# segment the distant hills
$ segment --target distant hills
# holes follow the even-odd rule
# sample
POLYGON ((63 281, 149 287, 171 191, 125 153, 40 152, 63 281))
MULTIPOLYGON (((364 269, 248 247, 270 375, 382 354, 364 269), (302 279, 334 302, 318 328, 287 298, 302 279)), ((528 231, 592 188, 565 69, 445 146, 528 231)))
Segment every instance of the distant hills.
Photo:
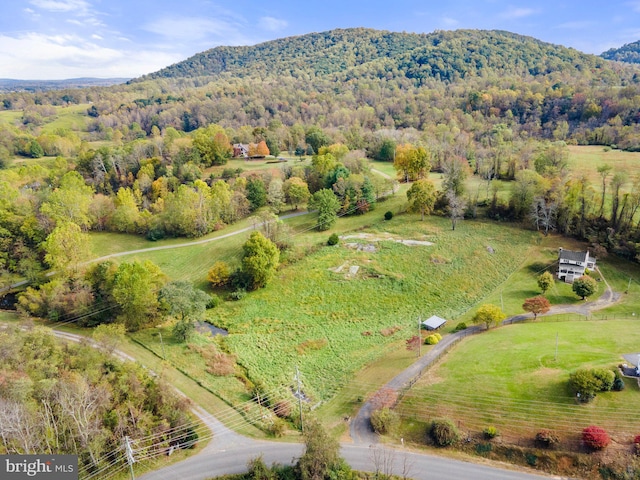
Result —
POLYGON ((130 79, 126 78, 110 78, 106 79, 100 78, 73 78, 75 79, 55 80, 29 80, 7 79, 0 79, 0 92, 8 92, 23 91, 32 92, 54 90, 73 88, 78 88, 100 86, 108 86, 125 83, 130 79))
POLYGON ((623 61, 621 62, 640 64, 640 41, 630 43, 616 49, 611 49, 603 53, 601 56, 606 59, 610 60, 623 61))
POLYGON ((336 30, 274 40, 253 46, 217 47, 195 55, 183 61, 133 81, 163 78, 178 78, 210 76, 221 78, 227 77, 262 77, 287 76, 312 78, 332 75, 338 80, 348 80, 355 77, 404 77, 412 79, 417 83, 430 79, 450 81, 495 73, 501 75, 546 75, 560 71, 582 73, 609 70, 609 66, 603 58, 583 53, 573 49, 540 41, 534 38, 503 31, 470 30, 440 31, 428 34, 402 33, 355 28, 336 30))

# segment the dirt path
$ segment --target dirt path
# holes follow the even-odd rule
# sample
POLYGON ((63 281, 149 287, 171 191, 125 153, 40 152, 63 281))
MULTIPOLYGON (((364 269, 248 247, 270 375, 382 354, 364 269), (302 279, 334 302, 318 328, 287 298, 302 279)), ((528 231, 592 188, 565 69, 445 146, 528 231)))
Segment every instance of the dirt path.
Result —
MULTIPOLYGON (((485 329, 475 326, 447 335, 426 354, 383 386, 381 389, 391 389, 399 393, 412 387, 422 374, 451 349, 464 337, 478 333, 485 329)), ((602 309, 616 303, 621 297, 620 293, 614 292, 600 271, 598 270, 606 288, 602 295, 596 300, 578 305, 560 305, 554 306, 543 316, 571 313, 588 316, 594 311, 602 309)), ((378 436, 371 427, 370 418, 374 409, 370 401, 366 401, 351 422, 350 427, 350 435, 353 442, 357 444, 372 445, 378 443, 378 436)), ((503 326, 533 318, 533 314, 529 313, 512 316, 502 322, 503 326)))

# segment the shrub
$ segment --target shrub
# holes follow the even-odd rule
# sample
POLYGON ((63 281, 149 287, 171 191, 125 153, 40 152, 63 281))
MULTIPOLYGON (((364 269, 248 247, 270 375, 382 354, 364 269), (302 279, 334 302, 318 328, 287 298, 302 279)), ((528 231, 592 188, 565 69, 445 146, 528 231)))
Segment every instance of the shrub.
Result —
POLYGON ((605 369, 600 368, 593 370, 593 374, 600 383, 600 391, 609 391, 612 389, 615 379, 615 375, 612 371, 605 369))
POLYGON ((339 242, 339 236, 335 233, 334 233, 329 236, 327 243, 329 246, 333 246, 338 244, 339 242))
POLYGON ((292 408, 291 403, 287 400, 280 400, 274 405, 273 410, 276 415, 281 418, 285 418, 291 416, 292 408))
POLYGON ((634 452, 636 455, 640 455, 640 435, 638 435, 634 437, 634 452))
POLYGON ((489 426, 483 430, 483 434, 486 439, 492 439, 498 436, 498 430, 493 426, 489 426))
POLYGON ((223 261, 216 261, 213 265, 208 272, 207 279, 213 287, 220 287, 224 286, 228 283, 230 279, 231 273, 230 269, 227 263, 223 261))
POLYGON ((538 458, 535 454, 528 452, 530 453, 526 453, 525 458, 526 461, 528 465, 532 466, 532 467, 537 465, 537 462, 538 458))
POLYGON ((464 330, 468 327, 467 326, 465 322, 459 322, 455 327, 453 331, 453 332, 457 332, 463 330, 464 330))
POLYGON ((221 304, 222 300, 219 296, 215 294, 211 294, 207 304, 206 308, 209 309, 215 308, 221 304))
POLYGON ((388 387, 384 387, 378 391, 374 394, 370 401, 374 409, 391 408, 397 403, 398 399, 398 393, 394 390, 388 387))
POLYGON ((454 444, 459 440, 459 434, 455 426, 451 420, 447 419, 434 419, 429 430, 429 435, 433 441, 437 446, 444 447, 454 444))
POLYGON ((616 378, 613 383, 612 390, 616 391, 620 391, 624 390, 625 386, 626 386, 624 382, 621 378, 616 378))
POLYGON ((539 431, 536 435, 535 440, 537 445, 543 448, 550 448, 554 446, 559 443, 559 439, 557 435, 552 430, 544 429, 539 431))
POLYGON ((399 423, 399 417, 396 412, 387 407, 382 408, 374 411, 371 415, 371 424, 375 432, 381 434, 386 434, 391 433, 395 430, 399 423))
POLYGON ((425 342, 425 344, 430 345, 434 345, 438 343, 439 341, 438 336, 437 338, 436 334, 433 334, 426 337, 425 342))
POLYGON ((385 211, 384 218, 386 220, 390 220, 392 219, 394 215, 392 211, 387 211, 386 213, 385 211))
POLYGON ((597 426, 590 426, 583 429, 582 434, 582 439, 585 445, 590 448, 594 450, 601 450, 605 448, 609 445, 611 440, 609 436, 606 431, 602 428, 597 426))
MULTIPOLYGON (((286 426, 285 422, 280 418, 275 418, 272 423, 268 428, 269 433, 274 437, 278 438, 282 436, 284 433, 286 426)), ((260 478, 258 477, 252 477, 255 478, 260 478)))
POLYGON ((228 296, 229 299, 233 301, 238 301, 242 299, 246 296, 247 292, 243 289, 240 289, 230 293, 228 296))
POLYGON ((589 402, 596 396, 596 392, 603 391, 609 391, 613 386, 615 380, 615 376, 613 372, 609 370, 600 368, 601 369, 580 369, 570 374, 570 383, 571 387, 579 397, 581 402, 589 402))

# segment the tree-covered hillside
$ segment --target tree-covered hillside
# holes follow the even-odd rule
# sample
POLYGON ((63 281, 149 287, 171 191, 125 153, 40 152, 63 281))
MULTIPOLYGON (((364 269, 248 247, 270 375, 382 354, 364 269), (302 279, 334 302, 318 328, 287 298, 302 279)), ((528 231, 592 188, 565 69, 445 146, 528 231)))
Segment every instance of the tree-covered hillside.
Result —
POLYGON ((628 44, 626 44, 621 47, 616 49, 614 48, 604 52, 601 56, 606 59, 610 60, 614 60, 623 62, 630 63, 640 64, 640 41, 636 41, 628 44))
POLYGON ((217 47, 196 55, 186 60, 144 77, 142 79, 175 78, 209 76, 258 77, 273 76, 314 77, 335 74, 337 80, 353 78, 368 74, 402 76, 418 80, 429 78, 452 81, 469 76, 476 76, 498 71, 509 74, 526 75, 545 75, 556 71, 587 72, 605 77, 613 73, 610 65, 597 56, 584 54, 576 50, 543 42, 533 38, 502 31, 461 30, 455 31, 440 31, 430 34, 399 33, 358 28, 315 33, 270 41, 255 46, 217 47))

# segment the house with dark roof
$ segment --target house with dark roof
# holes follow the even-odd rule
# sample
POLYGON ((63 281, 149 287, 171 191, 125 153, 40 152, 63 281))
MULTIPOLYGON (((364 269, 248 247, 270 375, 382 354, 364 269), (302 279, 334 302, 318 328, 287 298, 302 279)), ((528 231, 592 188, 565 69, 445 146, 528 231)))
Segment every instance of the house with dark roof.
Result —
POLYGON ((559 280, 563 280, 567 283, 573 283, 574 280, 584 275, 587 269, 591 270, 595 268, 596 259, 590 256, 588 250, 584 252, 573 251, 560 248, 559 253, 558 267, 557 276, 559 280))

